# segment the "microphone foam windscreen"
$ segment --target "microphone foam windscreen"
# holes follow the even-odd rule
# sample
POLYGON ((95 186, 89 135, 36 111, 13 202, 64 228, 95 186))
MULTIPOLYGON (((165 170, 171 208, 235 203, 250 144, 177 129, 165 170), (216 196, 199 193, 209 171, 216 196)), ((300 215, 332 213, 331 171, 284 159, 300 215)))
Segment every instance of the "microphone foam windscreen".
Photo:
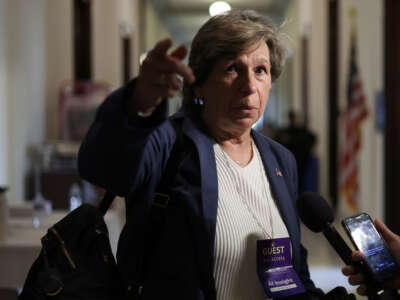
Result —
POLYGON ((331 208, 327 202, 318 193, 306 192, 301 194, 297 201, 297 208, 299 216, 302 221, 311 231, 316 232, 321 232, 327 225, 329 223, 333 222, 334 217, 333 212, 331 208))

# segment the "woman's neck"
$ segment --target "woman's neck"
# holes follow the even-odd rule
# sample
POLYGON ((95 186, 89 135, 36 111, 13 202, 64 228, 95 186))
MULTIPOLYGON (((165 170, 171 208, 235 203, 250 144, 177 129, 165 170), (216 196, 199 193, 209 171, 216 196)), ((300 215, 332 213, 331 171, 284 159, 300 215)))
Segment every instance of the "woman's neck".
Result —
POLYGON ((219 119, 220 120, 213 118, 209 117, 209 114, 205 114, 204 111, 201 117, 203 121, 209 132, 212 138, 219 144, 229 141, 235 144, 242 144, 250 141, 251 128, 246 128, 232 125, 219 119))
POLYGON ((223 138, 214 136, 215 141, 219 144, 223 151, 234 161, 240 166, 243 167, 247 166, 251 161, 253 157, 253 153, 252 140, 249 132, 248 133, 238 137, 223 138))
POLYGON ((212 137, 221 147, 227 155, 239 165, 242 167, 246 166, 251 160, 253 156, 252 142, 251 135, 251 128, 235 128, 230 125, 226 124, 222 124, 219 122, 212 122, 207 119, 206 115, 203 115, 203 120, 210 133, 212 137))
POLYGON ((253 147, 252 142, 250 135, 249 134, 248 138, 239 140, 235 139, 233 140, 228 140, 218 143, 224 152, 237 164, 241 167, 247 166, 251 161, 254 155, 253 147))

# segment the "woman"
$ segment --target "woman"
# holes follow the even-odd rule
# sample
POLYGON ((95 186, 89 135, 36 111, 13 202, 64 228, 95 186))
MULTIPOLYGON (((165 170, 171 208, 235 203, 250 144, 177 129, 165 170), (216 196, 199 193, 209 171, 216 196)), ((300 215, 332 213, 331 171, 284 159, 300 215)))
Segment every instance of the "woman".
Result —
POLYGON ((140 292, 144 299, 263 299, 267 297, 293 297, 312 299, 323 295, 310 279, 306 258, 306 251, 300 243, 300 230, 295 208, 297 185, 296 163, 290 152, 278 144, 252 130, 253 126, 262 115, 267 102, 272 81, 277 79, 281 71, 283 50, 274 27, 264 18, 252 11, 236 11, 211 18, 199 31, 193 41, 188 66, 182 62, 187 53, 184 45, 167 54, 173 42, 169 39, 159 41, 143 63, 138 78, 112 94, 102 105, 80 151, 79 165, 82 176, 92 182, 127 198, 127 221, 120 238, 117 257, 127 289, 140 292), (174 202, 168 209, 166 222, 156 236, 144 234, 152 200, 175 139, 175 131, 166 115, 166 98, 177 95, 182 86, 178 76, 184 78, 184 109, 172 117, 180 123, 185 143, 185 153, 168 192, 174 202), (276 264, 281 268, 274 268, 267 264, 268 258, 275 261, 282 260, 287 264, 276 264), (275 281, 265 278, 266 274, 273 277, 275 281))

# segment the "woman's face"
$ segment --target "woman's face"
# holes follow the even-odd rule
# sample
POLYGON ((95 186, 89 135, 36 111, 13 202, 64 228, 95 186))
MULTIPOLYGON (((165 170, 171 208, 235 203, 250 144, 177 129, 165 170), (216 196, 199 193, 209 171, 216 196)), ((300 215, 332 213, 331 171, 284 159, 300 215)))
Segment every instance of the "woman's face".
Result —
POLYGON ((238 134, 250 128, 262 115, 267 102, 271 85, 270 62, 269 49, 265 42, 261 42, 251 47, 236 57, 223 59, 219 60, 214 66, 209 76, 203 85, 195 90, 196 96, 204 99, 204 104, 203 117, 209 126, 216 126, 225 131, 231 131, 238 134))

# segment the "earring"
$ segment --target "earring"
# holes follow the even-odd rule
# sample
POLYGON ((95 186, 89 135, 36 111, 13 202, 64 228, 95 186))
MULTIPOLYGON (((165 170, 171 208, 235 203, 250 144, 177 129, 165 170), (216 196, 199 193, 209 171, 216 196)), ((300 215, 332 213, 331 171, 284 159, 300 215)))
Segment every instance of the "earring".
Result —
POLYGON ((196 95, 193 99, 194 103, 197 105, 203 106, 204 105, 204 101, 202 97, 200 96, 201 97, 196 97, 196 95))

